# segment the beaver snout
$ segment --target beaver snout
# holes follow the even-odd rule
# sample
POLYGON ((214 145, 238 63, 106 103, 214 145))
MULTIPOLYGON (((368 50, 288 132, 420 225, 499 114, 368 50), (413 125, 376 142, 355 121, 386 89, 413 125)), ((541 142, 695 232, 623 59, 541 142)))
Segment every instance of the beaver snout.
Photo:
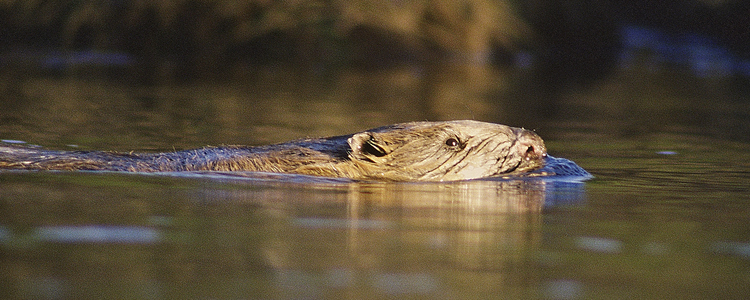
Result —
POLYGON ((544 159, 547 155, 546 148, 542 139, 535 133, 531 131, 523 129, 516 129, 515 131, 517 138, 516 144, 514 146, 514 150, 519 154, 527 161, 532 161, 544 159))

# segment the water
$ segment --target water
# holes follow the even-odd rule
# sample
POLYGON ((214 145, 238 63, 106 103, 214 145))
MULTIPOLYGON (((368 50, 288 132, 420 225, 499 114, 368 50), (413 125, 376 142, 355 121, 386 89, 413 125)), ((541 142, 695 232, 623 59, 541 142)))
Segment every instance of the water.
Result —
POLYGON ((73 69, 52 75, 16 70, 5 74, 0 114, 0 139, 60 149, 169 150, 220 144, 267 144, 308 136, 340 135, 386 124, 413 120, 476 119, 535 129, 546 141, 551 155, 572 159, 596 176, 588 181, 538 179, 473 181, 446 183, 377 183, 272 174, 133 174, 89 172, 0 172, 0 294, 6 299, 165 298, 217 299, 334 298, 539 298, 562 299, 595 298, 742 298, 750 293, 750 192, 747 188, 750 176, 750 103, 745 85, 734 77, 696 76, 687 71, 641 64, 636 59, 608 78, 583 87, 553 88, 537 85, 525 71, 509 72, 478 66, 400 67, 379 71, 347 70, 327 74, 276 67, 261 68, 230 81, 136 85, 87 69, 73 69))

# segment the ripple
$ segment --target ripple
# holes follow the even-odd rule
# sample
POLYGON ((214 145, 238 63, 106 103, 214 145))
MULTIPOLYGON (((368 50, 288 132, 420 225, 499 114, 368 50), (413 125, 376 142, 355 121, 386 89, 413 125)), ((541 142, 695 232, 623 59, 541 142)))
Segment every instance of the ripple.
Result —
POLYGON ((45 242, 68 243, 111 243, 134 244, 148 244, 160 241, 162 237, 158 231, 150 228, 140 227, 114 226, 57 226, 53 227, 42 227, 37 229, 35 235, 40 240, 45 242))

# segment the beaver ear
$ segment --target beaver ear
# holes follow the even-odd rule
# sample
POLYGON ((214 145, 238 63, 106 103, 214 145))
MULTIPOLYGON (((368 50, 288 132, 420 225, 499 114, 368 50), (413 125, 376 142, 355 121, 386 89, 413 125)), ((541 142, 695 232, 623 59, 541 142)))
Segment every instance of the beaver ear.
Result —
POLYGON ((351 150, 351 158, 364 160, 376 163, 385 161, 384 157, 391 152, 390 146, 381 139, 377 133, 365 132, 355 134, 347 140, 351 150))

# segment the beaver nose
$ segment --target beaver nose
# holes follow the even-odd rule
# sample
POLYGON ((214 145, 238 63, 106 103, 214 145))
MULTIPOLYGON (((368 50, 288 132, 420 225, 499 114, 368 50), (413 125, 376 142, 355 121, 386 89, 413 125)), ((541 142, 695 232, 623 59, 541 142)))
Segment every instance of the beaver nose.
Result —
POLYGON ((546 150, 543 140, 535 133, 528 130, 518 128, 514 130, 516 134, 517 141, 514 147, 515 152, 521 155, 527 161, 543 159, 547 155, 546 150))

